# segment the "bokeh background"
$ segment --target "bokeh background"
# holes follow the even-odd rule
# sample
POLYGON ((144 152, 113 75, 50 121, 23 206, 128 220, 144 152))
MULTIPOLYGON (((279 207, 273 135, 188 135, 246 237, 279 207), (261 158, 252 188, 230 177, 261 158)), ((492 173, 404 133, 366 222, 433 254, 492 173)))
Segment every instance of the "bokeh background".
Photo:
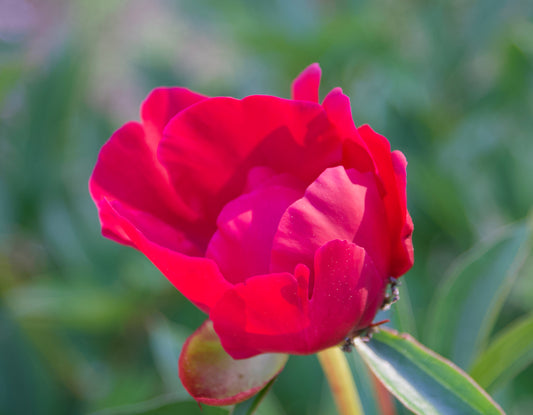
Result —
MULTIPOLYGON (((242 96, 258 93, 289 97, 291 80, 308 64, 319 61, 323 70, 321 96, 338 85, 351 97, 356 124, 369 123, 407 155, 409 208, 415 224, 415 266, 404 279, 402 306, 409 309, 411 321, 402 327, 424 342, 428 310, 456 257, 508 224, 526 218, 533 202, 533 2, 526 0, 445 1, 393 0, 354 1, 317 0, 265 1, 211 0, 0 0, 0 414, 85 414, 168 395, 187 398, 177 376, 177 359, 182 341, 204 319, 140 253, 101 238, 97 215, 86 186, 99 150, 112 132, 128 120, 137 119, 140 103, 152 88, 162 85, 182 85, 208 95, 242 96)), ((262 406, 260 414, 331 414, 331 398, 315 356, 293 357, 262 406)), ((524 262, 496 320, 494 333, 533 310, 533 262, 524 262)), ((510 414, 530 414, 533 406, 533 366, 518 369, 516 377, 490 391, 510 414)))

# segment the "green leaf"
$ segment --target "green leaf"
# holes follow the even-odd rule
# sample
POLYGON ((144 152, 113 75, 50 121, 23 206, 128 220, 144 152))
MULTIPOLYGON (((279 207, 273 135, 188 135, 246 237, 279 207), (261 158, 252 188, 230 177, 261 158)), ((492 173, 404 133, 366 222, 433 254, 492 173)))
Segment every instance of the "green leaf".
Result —
POLYGON ((489 346, 477 359, 474 363, 470 372, 471 376, 483 387, 489 389, 493 389, 511 379, 523 369, 533 362, 533 314, 530 314, 499 333, 492 343, 489 346))
POLYGON ((372 339, 366 343, 357 338, 355 342, 356 349, 369 367, 389 391, 409 409, 417 414, 429 415, 444 414, 478 414, 482 415, 503 414, 501 408, 465 373, 453 364, 423 346, 408 335, 401 335, 390 330, 382 329, 373 335, 372 339))
POLYGON ((156 398, 152 400, 135 404, 127 405, 115 408, 107 409, 93 413, 92 415, 175 415, 179 414, 194 415, 230 415, 227 409, 205 406, 200 406, 197 402, 191 401, 177 401, 175 396, 171 395, 167 395, 156 398))
POLYGON ((508 227, 493 240, 472 250, 453 268, 450 276, 442 287, 435 293, 432 311, 428 321, 427 344, 438 352, 451 359, 463 368, 469 367, 478 351, 484 347, 505 299, 530 248, 531 224, 527 222, 521 223, 508 227))
POLYGON ((253 415, 264 398, 267 395, 276 379, 277 378, 273 378, 259 393, 251 398, 243 402, 236 404, 232 412, 232 415, 253 415))
POLYGON ((416 337, 417 335, 417 329, 408 287, 406 280, 402 279, 401 281, 400 294, 400 301, 396 302, 394 306, 391 309, 392 313, 391 317, 395 328, 402 332, 407 332, 416 337))
MULTIPOLYGON (((378 413, 377 394, 374 387, 374 383, 371 377, 371 374, 361 357, 358 353, 351 353, 352 359, 348 359, 350 367, 360 398, 363 409, 365 414, 374 414, 378 413)), ((331 394, 330 390, 327 391, 331 394)))
POLYGON ((271 353, 258 355, 250 358, 236 360, 227 354, 223 348, 210 320, 208 320, 191 335, 183 346, 179 362, 180 377, 184 385, 191 395, 199 402, 216 406, 229 405, 246 400, 260 391, 275 377, 280 373, 288 359, 288 355, 271 353))

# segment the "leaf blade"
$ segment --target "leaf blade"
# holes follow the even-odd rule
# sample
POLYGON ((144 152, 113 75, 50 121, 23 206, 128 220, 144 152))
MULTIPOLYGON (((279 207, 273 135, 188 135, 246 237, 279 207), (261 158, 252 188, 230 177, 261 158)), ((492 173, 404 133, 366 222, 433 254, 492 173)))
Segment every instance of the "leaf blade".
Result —
POLYGON ((433 305, 429 315, 426 340, 428 345, 439 353, 450 358, 460 366, 466 369, 470 366, 477 351, 483 348, 492 329, 498 314, 506 298, 531 245, 531 222, 524 221, 506 228, 492 240, 476 247, 468 253, 453 267, 449 278, 435 294, 433 305))
POLYGON ((516 322, 511 326, 499 333, 489 346, 475 361, 470 372, 471 376, 483 387, 489 389, 493 389, 509 380, 528 365, 533 362, 533 313, 516 322))
POLYGON ((391 393, 410 410, 418 414, 430 415, 445 414, 480 414, 484 415, 503 414, 502 409, 465 373, 453 364, 423 346, 408 335, 401 335, 391 330, 379 330, 368 343, 363 343, 360 339, 356 339, 355 344, 356 349, 369 367, 391 393))

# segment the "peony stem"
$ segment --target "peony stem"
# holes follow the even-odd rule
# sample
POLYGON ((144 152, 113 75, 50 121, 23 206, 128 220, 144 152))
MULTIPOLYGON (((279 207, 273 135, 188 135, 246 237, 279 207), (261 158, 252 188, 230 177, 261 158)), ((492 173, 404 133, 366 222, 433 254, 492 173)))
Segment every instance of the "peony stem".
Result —
POLYGON ((356 386, 353 379, 349 366, 344 353, 339 347, 333 347, 322 351, 317 354, 319 360, 330 386, 338 411, 340 415, 363 415, 364 413, 360 401, 356 386))

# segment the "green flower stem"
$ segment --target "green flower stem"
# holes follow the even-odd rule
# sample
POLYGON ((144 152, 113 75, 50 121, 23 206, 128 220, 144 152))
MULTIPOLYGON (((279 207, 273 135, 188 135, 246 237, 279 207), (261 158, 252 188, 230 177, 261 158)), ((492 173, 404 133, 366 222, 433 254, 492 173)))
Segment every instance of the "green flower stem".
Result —
POLYGON ((320 363, 330 386, 338 411, 340 415, 364 415, 357 390, 347 361, 345 355, 339 347, 333 347, 322 351, 317 354, 320 363))

